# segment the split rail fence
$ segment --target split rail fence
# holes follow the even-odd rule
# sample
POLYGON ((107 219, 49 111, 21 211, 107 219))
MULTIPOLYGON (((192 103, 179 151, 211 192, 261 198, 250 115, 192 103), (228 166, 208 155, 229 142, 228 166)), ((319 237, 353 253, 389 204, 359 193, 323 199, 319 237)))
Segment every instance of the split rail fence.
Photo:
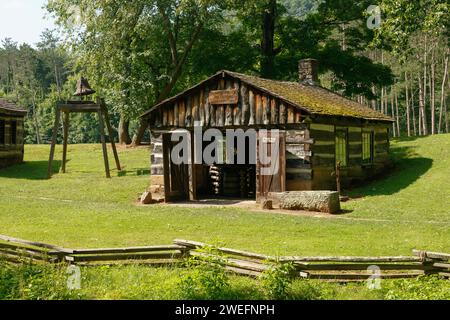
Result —
POLYGON ((220 261, 229 272, 252 277, 257 277, 276 263, 290 263, 294 268, 294 272, 297 277, 335 282, 363 281, 375 274, 384 279, 403 278, 410 278, 430 274, 437 274, 443 277, 450 278, 450 254, 418 250, 413 250, 413 256, 384 256, 378 257, 356 256, 322 256, 312 257, 290 256, 277 257, 228 248, 219 247, 209 251, 200 249, 208 247, 214 248, 204 243, 186 240, 174 240, 173 244, 167 245, 117 248, 81 249, 72 249, 0 235, 0 259, 12 263, 21 263, 27 261, 34 263, 65 263, 86 266, 134 264, 169 266, 183 265, 187 258, 191 256, 203 257, 212 255, 216 257, 215 261, 220 261))

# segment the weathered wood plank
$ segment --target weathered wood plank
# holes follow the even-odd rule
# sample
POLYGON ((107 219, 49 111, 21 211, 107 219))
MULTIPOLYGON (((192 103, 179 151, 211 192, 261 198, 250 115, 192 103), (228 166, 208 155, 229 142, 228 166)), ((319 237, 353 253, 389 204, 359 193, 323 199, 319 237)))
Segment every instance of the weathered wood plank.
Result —
POLYGON ((193 125, 192 112, 192 97, 188 96, 186 99, 186 105, 185 122, 184 120, 185 127, 190 127, 193 125))
POLYGON ((434 259, 446 260, 450 260, 450 254, 427 251, 418 250, 414 249, 413 252, 414 255, 421 257, 429 258, 434 259))
POLYGON ((73 253, 73 250, 60 247, 44 243, 39 242, 35 242, 21 239, 7 236, 3 235, 0 235, 0 240, 2 240, 11 243, 23 244, 41 248, 49 249, 55 251, 55 252, 68 253, 73 253))
POLYGON ((287 110, 286 105, 282 102, 281 102, 279 107, 280 111, 280 118, 279 120, 280 124, 286 124, 287 122, 287 110))
POLYGON ((236 80, 234 83, 234 88, 237 90, 238 94, 238 102, 234 105, 233 116, 233 123, 235 126, 239 126, 242 125, 242 111, 243 99, 242 95, 239 95, 240 91, 241 93, 240 86, 240 82, 236 80))
POLYGON ((262 123, 265 125, 269 125, 271 120, 271 111, 270 100, 269 96, 265 95, 263 95, 262 98, 262 106, 263 116, 262 123))
POLYGON ((277 99, 272 98, 270 99, 271 117, 271 123, 274 124, 279 124, 280 121, 279 116, 280 115, 278 102, 277 99))
POLYGON ((75 263, 76 262, 84 262, 105 261, 128 260, 140 260, 155 259, 153 260, 160 259, 177 259, 182 257, 184 255, 180 252, 175 252, 171 253, 141 253, 119 254, 92 255, 72 256, 75 263))
POLYGON ((174 121, 173 125, 176 127, 179 127, 179 122, 180 124, 179 119, 180 121, 179 112, 179 104, 180 103, 176 102, 174 104, 174 121))
MULTIPOLYGON (((329 264, 313 264, 310 263, 306 264, 298 265, 298 269, 304 270, 317 271, 321 270, 334 271, 341 271, 350 270, 348 271, 357 270, 366 270, 374 264, 370 263, 365 263, 329 264)), ((424 265, 419 262, 414 263, 378 263, 377 265, 382 271, 385 270, 424 270, 424 265)))
POLYGON ((178 101, 179 117, 179 119, 178 123, 180 127, 183 127, 185 123, 186 111, 186 107, 185 102, 183 99, 178 101))
POLYGON ((262 97, 260 93, 256 93, 255 96, 255 105, 256 111, 255 120, 255 124, 259 124, 258 125, 263 123, 263 106, 262 97))
POLYGON ((250 113, 249 116, 249 120, 248 124, 251 125, 255 125, 256 123, 256 101, 255 96, 253 90, 249 90, 249 109, 250 113))
POLYGON ((73 254, 86 255, 92 254, 96 255, 101 254, 112 254, 116 253, 120 254, 129 253, 141 253, 148 252, 169 251, 173 251, 175 250, 180 251, 187 250, 186 247, 174 244, 172 245, 147 246, 137 247, 111 248, 107 248, 85 249, 73 249, 73 254))
MULTIPOLYGON (((217 249, 223 253, 241 256, 252 258, 260 260, 274 260, 275 258, 270 256, 244 251, 233 249, 221 247, 217 249)), ((192 241, 181 239, 178 239, 174 240, 175 245, 176 244, 192 248, 201 248, 209 245, 206 244, 201 242, 192 241)))
POLYGON ((295 112, 293 107, 291 106, 288 107, 287 116, 287 123, 291 123, 289 124, 295 123, 295 112))
POLYGON ((297 257, 294 256, 290 257, 283 257, 281 261, 304 262, 418 262, 422 260, 418 257, 410 256, 381 256, 377 257, 357 256, 328 256, 306 257, 297 257))
POLYGON ((242 108, 241 115, 241 124, 244 125, 248 125, 249 123, 250 116, 249 97, 249 92, 247 86, 243 83, 242 82, 240 91, 241 99, 241 110, 242 108))
MULTIPOLYGON (((363 279, 367 279, 373 274, 365 273, 319 273, 315 274, 309 274, 308 278, 313 279, 335 279, 342 280, 363 279)), ((424 274, 424 271, 410 271, 403 273, 382 273, 380 276, 381 279, 393 279, 410 278, 414 278, 424 274)))

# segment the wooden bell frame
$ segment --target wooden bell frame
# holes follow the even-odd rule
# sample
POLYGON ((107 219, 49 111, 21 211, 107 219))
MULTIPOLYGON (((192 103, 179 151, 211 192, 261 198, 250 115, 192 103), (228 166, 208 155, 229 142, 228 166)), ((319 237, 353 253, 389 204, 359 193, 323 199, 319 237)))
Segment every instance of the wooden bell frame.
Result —
POLYGON ((52 165, 54 158, 57 136, 61 114, 62 112, 64 114, 63 125, 63 155, 61 171, 63 173, 67 172, 66 171, 68 136, 69 127, 70 113, 97 113, 99 120, 99 126, 104 162, 106 177, 111 179, 108 157, 105 133, 105 125, 107 129, 114 156, 117 170, 121 171, 120 163, 115 143, 113 139, 113 134, 109 116, 107 110, 106 105, 103 99, 97 98, 97 102, 91 101, 68 101, 64 103, 57 103, 55 121, 53 131, 50 154, 48 166, 48 178, 51 178, 52 174, 52 165))

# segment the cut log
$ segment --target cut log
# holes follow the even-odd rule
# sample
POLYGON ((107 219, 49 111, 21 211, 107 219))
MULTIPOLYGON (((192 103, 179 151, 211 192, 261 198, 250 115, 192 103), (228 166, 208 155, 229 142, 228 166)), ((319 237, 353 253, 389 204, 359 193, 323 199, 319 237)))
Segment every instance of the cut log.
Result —
POLYGON ((334 191, 294 191, 290 192, 286 192, 278 194, 281 209, 294 210, 300 210, 315 211, 334 214, 339 212, 340 208, 339 193, 334 191))

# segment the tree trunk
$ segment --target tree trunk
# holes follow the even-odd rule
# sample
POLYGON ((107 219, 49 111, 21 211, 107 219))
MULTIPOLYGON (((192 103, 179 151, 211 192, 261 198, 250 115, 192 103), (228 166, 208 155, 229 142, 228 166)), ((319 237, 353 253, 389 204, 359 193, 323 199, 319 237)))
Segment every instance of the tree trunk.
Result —
POLYGON ((120 117, 118 132, 119 138, 119 144, 130 144, 132 141, 129 132, 129 127, 130 121, 127 119, 122 115, 120 117))
POLYGON ((411 135, 410 116, 410 107, 409 100, 408 83, 408 79, 407 72, 405 72, 405 93, 406 111, 406 115, 407 133, 408 137, 412 136, 411 135))
POLYGON ((373 93, 374 98, 370 100, 371 107, 373 110, 377 110, 377 105, 376 92, 376 88, 373 84, 371 88, 372 95, 373 93))
POLYGON ((390 94, 391 112, 391 116, 394 121, 395 122, 392 122, 393 129, 392 127, 393 136, 395 139, 396 135, 396 122, 395 113, 394 108, 395 110, 394 103, 394 96, 393 91, 391 86, 390 94))
POLYGON ((431 67, 429 83, 430 93, 431 113, 431 135, 435 134, 435 65, 434 50, 432 50, 431 63, 431 67))
POLYGON ((396 91, 395 93, 395 100, 396 116, 396 123, 397 133, 397 137, 399 137, 401 136, 400 131, 400 123, 399 114, 398 99, 398 95, 396 91))
POLYGON ((264 11, 263 15, 262 28, 261 53, 262 54, 261 69, 261 76, 265 78, 273 78, 274 74, 274 63, 277 52, 274 47, 275 25, 277 14, 276 10, 277 2, 276 0, 268 0, 267 6, 264 11))
POLYGON ((445 91, 446 83, 448 75, 448 69, 449 53, 449 49, 447 49, 444 61, 444 73, 441 88, 440 107, 439 118, 438 129, 438 133, 442 133, 442 123, 444 111, 445 101, 446 96, 445 95, 445 91))
POLYGON ((419 135, 426 135, 426 125, 423 123, 426 122, 426 121, 424 101, 424 87, 422 81, 422 77, 419 73, 419 121, 419 135))
POLYGON ((40 130, 38 118, 36 107, 35 95, 37 94, 33 93, 32 105, 33 109, 33 116, 35 124, 36 142, 39 146, 41 143, 40 130))
POLYGON ((411 107, 413 124, 413 128, 414 136, 417 136, 416 116, 415 108, 414 91, 414 78, 412 74, 411 74, 410 80, 411 78, 411 107))
POLYGON ((423 135, 428 135, 427 121, 426 110, 426 106, 427 86, 427 37, 425 34, 425 40, 424 61, 423 79, 422 94, 422 109, 421 113, 423 130, 423 135))

